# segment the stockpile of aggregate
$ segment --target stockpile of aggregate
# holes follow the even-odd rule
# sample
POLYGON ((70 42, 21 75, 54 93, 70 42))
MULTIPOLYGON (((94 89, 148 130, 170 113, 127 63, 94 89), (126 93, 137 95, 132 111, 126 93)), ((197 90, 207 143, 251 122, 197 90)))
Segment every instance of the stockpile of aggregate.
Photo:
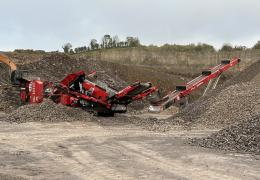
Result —
POLYGON ((10 82, 9 77, 10 71, 9 73, 10 69, 7 65, 6 65, 2 63, 0 63, 0 86, 3 85, 5 85, 9 83, 10 82))
MULTIPOLYGON (((256 63, 253 69, 258 69, 259 70, 251 72, 256 75, 254 76, 246 74, 247 78, 251 76, 250 82, 245 83, 244 79, 242 79, 242 83, 238 83, 230 86, 220 92, 216 98, 216 102, 213 103, 209 108, 197 121, 199 124, 208 125, 212 125, 212 123, 215 123, 216 127, 221 127, 221 130, 207 137, 199 139, 192 139, 191 143, 200 146, 209 148, 213 148, 230 151, 250 153, 260 154, 260 72, 259 63, 256 67, 256 63), (223 91, 231 96, 231 97, 223 95, 219 99, 218 97, 223 91)), ((231 84, 234 84, 234 80, 231 84)), ((245 72, 250 73, 250 71, 245 72)))
POLYGON ((172 118, 177 122, 182 123, 187 126, 192 126, 199 125, 207 127, 224 127, 234 122, 233 118, 234 119, 241 119, 243 115, 246 118, 249 113, 250 115, 251 108, 256 104, 256 100, 259 98, 259 94, 260 82, 254 78, 260 76, 260 61, 256 62, 243 71, 238 73, 238 74, 229 80, 225 82, 215 90, 202 97, 193 103, 189 105, 178 114, 172 118))
POLYGON ((215 148, 223 150, 240 152, 260 154, 260 113, 257 114, 240 123, 237 123, 221 130, 213 134, 208 137, 199 139, 192 139, 192 143, 203 147, 210 148, 215 148))
MULTIPOLYGON (((0 120, 3 121, 13 123, 39 122, 71 122, 75 121, 88 122, 94 122, 100 125, 105 126, 129 126, 138 125, 138 118, 117 114, 113 117, 108 117, 96 116, 92 113, 87 112, 80 108, 70 107, 59 104, 57 104, 50 100, 46 98, 41 104, 29 105, 25 105, 18 108, 9 114, 4 117, 0 117, 0 120)), ((145 129, 153 130, 155 129, 151 125, 152 121, 147 121, 150 125, 145 129)))
POLYGON ((60 54, 56 54, 44 55, 42 59, 38 61, 31 63, 22 65, 19 69, 27 70, 28 72, 25 76, 26 78, 26 75, 31 79, 38 77, 39 77, 43 80, 55 82, 58 82, 64 78, 69 74, 77 72, 81 70, 84 70, 86 74, 90 73, 93 71, 97 71, 98 79, 99 80, 103 82, 107 83, 112 86, 110 87, 117 88, 121 88, 125 86, 126 84, 125 82, 117 77, 114 76, 110 69, 104 69, 100 63, 91 59, 77 59, 72 57, 65 54, 60 54))
POLYGON ((9 85, 0 85, 0 111, 8 113, 11 112, 20 106, 19 91, 16 87, 13 87, 9 85))
POLYGON ((199 126, 217 128, 222 128, 237 122, 238 120, 241 121, 247 120, 250 117, 256 112, 260 111, 259 107, 260 99, 260 85, 256 83, 252 82, 245 83, 241 83, 230 86, 222 90, 217 96, 214 96, 210 99, 213 99, 207 107, 207 109, 200 117, 196 119, 194 123, 199 126))
POLYGON ((45 100, 41 104, 31 105, 25 105, 20 107, 9 114, 4 118, 4 121, 15 123, 34 122, 61 122, 84 121, 89 121, 92 119, 92 115, 89 113, 79 108, 74 108, 65 106, 60 104, 56 104, 50 100, 45 100))

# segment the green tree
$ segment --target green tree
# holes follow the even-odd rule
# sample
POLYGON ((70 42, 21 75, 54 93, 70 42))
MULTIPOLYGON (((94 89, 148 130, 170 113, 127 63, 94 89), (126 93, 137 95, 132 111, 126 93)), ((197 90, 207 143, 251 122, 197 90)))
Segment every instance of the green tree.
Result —
POLYGON ((199 43, 195 46, 194 44, 194 47, 195 51, 203 51, 206 52, 204 51, 209 52, 214 52, 215 50, 213 46, 208 44, 203 43, 199 43))
POLYGON ((62 47, 64 51, 64 53, 69 53, 71 48, 72 48, 72 47, 71 43, 65 43, 62 47))
POLYGON ((260 41, 258 41, 253 47, 253 49, 260 49, 260 41))
POLYGON ((232 51, 233 49, 232 45, 230 44, 224 44, 220 50, 221 51, 232 51))
POLYGON ((70 54, 74 54, 74 50, 72 49, 70 49, 69 52, 70 54))
POLYGON ((94 50, 99 48, 99 45, 96 39, 92 39, 90 43, 90 46, 91 50, 94 50))

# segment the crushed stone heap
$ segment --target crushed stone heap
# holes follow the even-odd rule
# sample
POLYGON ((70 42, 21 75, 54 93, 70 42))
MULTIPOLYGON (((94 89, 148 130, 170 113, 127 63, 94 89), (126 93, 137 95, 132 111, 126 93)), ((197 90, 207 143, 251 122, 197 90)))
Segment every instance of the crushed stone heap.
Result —
POLYGON ((243 122, 232 125, 209 136, 209 137, 198 139, 194 139, 193 138, 192 143, 203 147, 212 148, 217 148, 217 149, 233 151, 240 152, 260 154, 260 113, 259 113, 243 122))
POLYGON ((56 104, 50 100, 46 99, 43 103, 35 105, 25 105, 20 107, 8 115, 7 116, 4 120, 8 122, 20 123, 29 122, 54 122, 69 121, 67 122, 76 121, 89 121, 92 117, 92 115, 85 111, 82 111, 82 109, 73 108, 65 106, 60 104, 56 104))

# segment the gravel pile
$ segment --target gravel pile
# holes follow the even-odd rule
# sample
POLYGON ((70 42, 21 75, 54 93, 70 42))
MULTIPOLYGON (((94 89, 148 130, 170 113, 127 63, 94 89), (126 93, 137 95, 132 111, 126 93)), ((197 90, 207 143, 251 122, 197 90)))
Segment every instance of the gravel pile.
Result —
POLYGON ((255 63, 229 80, 225 82, 215 90, 202 97, 193 103, 189 105, 178 114, 171 118, 177 123, 182 124, 186 126, 192 126, 201 124, 201 126, 210 127, 224 127, 234 122, 235 121, 231 119, 240 119, 240 115, 241 116, 247 117, 251 110, 250 109, 254 106, 255 102, 259 97, 260 91, 259 93, 260 83, 258 80, 254 80, 255 77, 259 76, 260 70, 260 60, 255 63))
POLYGON ((9 70, 10 68, 6 65, 2 63, 0 63, 0 78, 1 76, 0 81, 0 85, 5 85, 9 83, 10 83, 9 76, 9 72, 10 74, 9 70))
POLYGON ((206 110, 198 119, 194 120, 195 124, 203 127, 207 127, 220 128, 225 127, 234 123, 238 120, 242 121, 248 119, 246 118, 251 117, 254 112, 260 112, 259 103, 260 105, 260 85, 252 82, 242 83, 233 85, 228 87, 220 92, 216 97, 212 96, 211 100, 214 99, 204 110, 206 110))
POLYGON ((253 64, 254 68, 250 67, 251 71, 246 70, 240 75, 233 81, 225 83, 231 85, 221 90, 221 92, 215 97, 209 98, 213 104, 207 107, 205 113, 201 113, 199 117, 191 123, 194 124, 198 124, 202 126, 219 128, 223 128, 223 129, 205 138, 197 139, 192 139, 190 143, 209 148, 214 148, 223 150, 240 152, 260 154, 260 62, 253 64), (243 79, 241 75, 246 75, 243 79), (242 78, 239 82, 237 78, 242 78), (211 100, 215 98, 215 102, 211 100))
POLYGON ((16 109, 20 106, 19 96, 19 92, 16 88, 9 85, 0 85, 0 112, 2 111, 8 113, 9 113, 16 109))
POLYGON ((234 125, 232 125, 218 132, 213 134, 208 137, 200 139, 194 139, 190 142, 193 144, 209 148, 215 148, 223 150, 251 153, 255 153, 260 155, 260 112, 259 114, 252 117, 241 123, 238 123, 234 125))
POLYGON ((240 72, 239 72, 235 75, 229 80, 223 83, 221 87, 215 90, 217 90, 218 91, 231 85, 236 85, 234 84, 245 82, 252 81, 255 77, 259 75, 260 71, 260 60, 257 61, 248 67, 244 70, 240 72))
POLYGON ((113 88, 120 88, 126 85, 126 83, 120 79, 114 76, 108 69, 104 69, 100 63, 91 59, 76 59, 64 54, 52 54, 50 55, 46 55, 40 60, 36 62, 31 63, 22 65, 19 69, 28 70, 28 78, 31 79, 36 78, 34 77, 39 77, 44 80, 55 82, 59 82, 63 78, 69 74, 72 73, 76 72, 80 70, 84 70, 87 74, 93 71, 97 71, 98 79, 102 81, 103 82, 110 84, 113 88))
POLYGON ((76 121, 89 121, 93 119, 92 115, 87 112, 86 112, 79 108, 73 108, 54 103, 50 100, 45 100, 43 103, 35 105, 28 105, 22 106, 17 109, 8 115, 3 119, 2 120, 9 122, 21 123, 28 122, 33 122, 37 121, 42 122, 54 122, 69 121, 67 122, 76 121))

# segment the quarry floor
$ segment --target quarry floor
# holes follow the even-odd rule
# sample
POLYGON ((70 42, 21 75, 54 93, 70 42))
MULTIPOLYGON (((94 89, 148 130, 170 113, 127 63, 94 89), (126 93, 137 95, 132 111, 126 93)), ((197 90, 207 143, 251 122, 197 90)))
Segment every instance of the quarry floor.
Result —
POLYGON ((260 156, 219 151, 188 145, 188 138, 206 136, 214 130, 173 130, 166 133, 158 133, 144 130, 138 127, 132 125, 122 126, 100 126, 93 122, 82 122, 40 123, 35 122, 19 124, 12 124, 0 121, 0 179, 105 179, 260 179, 260 156))

